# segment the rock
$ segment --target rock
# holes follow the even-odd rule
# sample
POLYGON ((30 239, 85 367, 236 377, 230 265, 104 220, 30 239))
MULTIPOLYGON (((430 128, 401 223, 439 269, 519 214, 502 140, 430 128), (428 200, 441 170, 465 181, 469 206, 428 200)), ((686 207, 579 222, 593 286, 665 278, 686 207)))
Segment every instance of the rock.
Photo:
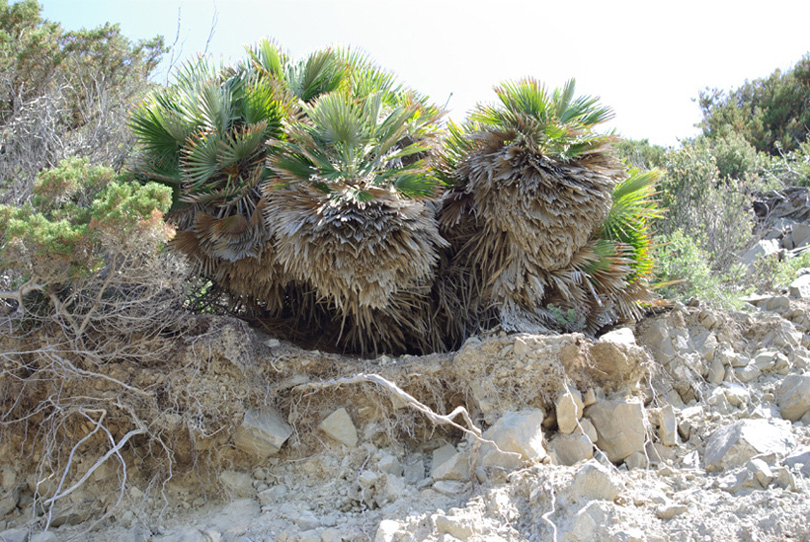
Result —
POLYGON ((14 510, 15 510, 19 501, 20 493, 17 488, 12 487, 12 488, 3 491, 0 495, 0 519, 14 510))
POLYGON ((738 408, 743 407, 750 401, 750 393, 745 387, 735 383, 730 383, 726 382, 721 389, 730 405, 738 408))
POLYGON ((788 297, 784 296, 772 296, 761 301, 759 305, 763 310, 780 313, 784 312, 790 309, 790 302, 788 297))
POLYGON ((29 530, 24 528, 14 528, 16 529, 11 529, 0 532, 0 541, 9 542, 25 542, 28 540, 29 530))
POLYGON ((468 517, 438 514, 434 514, 431 518, 439 533, 446 533, 462 541, 471 539, 476 533, 475 523, 468 517))
POLYGON ((795 223, 791 233, 791 239, 795 248, 800 248, 809 244, 810 242, 810 226, 803 223, 795 223))
POLYGON ((247 497, 252 496, 255 492, 253 486, 252 476, 246 473, 229 470, 226 470, 221 473, 219 477, 221 483, 228 492, 239 497, 247 497))
POLYGON ((748 363, 745 367, 739 368, 734 371, 736 378, 740 380, 741 382, 746 383, 753 381, 761 376, 762 372, 754 363, 748 363))
POLYGON ((796 299, 806 299, 810 298, 810 275, 802 275, 794 280, 789 287, 789 297, 796 299))
POLYGON ((386 454, 379 460, 378 465, 378 469, 383 472, 397 476, 401 476, 403 473, 403 468, 401 464, 397 458, 390 454, 386 454))
POLYGON ((390 474, 384 474, 385 481, 381 489, 375 497, 375 502, 381 507, 388 503, 393 502, 403 497, 406 487, 404 480, 398 476, 390 474))
POLYGON ((547 457, 543 442, 542 422, 545 416, 542 409, 531 409, 517 412, 507 412, 491 427, 484 432, 483 437, 495 442, 499 449, 507 454, 501 453, 489 444, 482 444, 480 450, 481 466, 496 466, 508 469, 516 468, 523 461, 528 460, 541 461, 547 457))
POLYGON ((236 448, 244 452, 262 457, 268 457, 278 453, 285 442, 293 432, 292 427, 285 422, 280 412, 271 408, 246 411, 241 425, 235 430, 234 441, 236 448))
POLYGON ((531 348, 523 338, 519 337, 515 339, 513 346, 513 352, 515 356, 521 356, 529 352, 531 348))
POLYGON ((750 248, 740 256, 739 262, 748 267, 750 273, 755 271, 755 263, 758 257, 766 257, 779 252, 780 248, 778 240, 772 239, 774 240, 762 240, 750 248))
POLYGON ((651 349, 655 357, 661 362, 665 362, 673 358, 677 353, 673 345, 666 319, 662 318, 658 318, 653 320, 646 326, 642 335, 641 334, 642 343, 651 349))
POLYGON ((579 419, 582 417, 584 407, 579 390, 566 388, 566 391, 560 395, 555 403, 555 409, 558 427, 560 432, 566 434, 570 434, 577 428, 579 419))
POLYGON ((557 460, 558 465, 571 466, 583 460, 591 459, 593 456, 593 443, 588 436, 579 432, 569 434, 558 434, 555 438, 551 440, 550 446, 557 460))
POLYGON ((795 422, 810 410, 810 375, 789 374, 783 378, 775 393, 776 402, 779 407, 782 418, 795 422))
POLYGON ((450 459, 443 462, 433 470, 433 478, 436 480, 457 480, 466 481, 470 480, 471 473, 470 460, 470 454, 467 452, 455 453, 450 459))
POLYGON ((395 542, 400 534, 406 534, 401 529, 399 522, 389 519, 385 519, 380 522, 374 538, 374 542, 395 542))
POLYGON ((307 531, 316 529, 321 526, 321 522, 311 510, 303 510, 291 519, 302 531, 307 531))
POLYGON ((679 504, 665 504, 657 507, 656 510, 656 515, 659 519, 664 520, 670 520, 679 515, 685 513, 688 509, 687 505, 679 504))
POLYGON ((730 426, 723 427, 717 430, 709 437, 705 447, 704 462, 706 470, 710 472, 744 465, 756 455, 768 453, 786 454, 795 444, 791 433, 789 424, 780 420, 754 419, 744 419, 730 426))
POLYGON ((634 452, 625 458, 624 462, 628 469, 640 469, 649 467, 649 461, 645 453, 639 452, 634 452))
POLYGON ((586 434, 593 444, 598 438, 598 434, 592 422, 588 418, 583 418, 580 422, 580 426, 584 434, 586 434))
POLYGON ((376 484, 380 477, 380 475, 374 471, 370 470, 364 470, 358 475, 357 480, 358 484, 362 487, 368 489, 372 488, 376 484))
POLYGON ((47 531, 49 532, 38 533, 33 535, 29 538, 29 542, 58 542, 58 538, 53 532, 47 531))
POLYGON ((419 459, 405 465, 403 472, 403 476, 406 483, 411 484, 416 484, 425 478, 425 467, 423 459, 419 459))
POLYGON ((586 370, 594 380, 606 391, 611 392, 624 389, 634 389, 638 387, 638 382, 646 373, 646 364, 649 358, 645 350, 636 344, 631 331, 627 328, 602 335, 590 348, 590 363, 586 366, 586 370))
POLYGON ((754 458, 747 463, 746 467, 754 476, 757 481, 763 488, 767 488, 774 479, 775 477, 767 463, 761 459, 754 458))
POLYGON ((321 542, 321 537, 319 531, 315 529, 310 529, 302 532, 296 537, 296 542, 321 542))
POLYGON ((585 414, 595 427, 599 438, 595 443, 599 449, 605 452, 610 460, 615 463, 619 463, 634 452, 643 451, 646 433, 645 431, 643 407, 640 401, 625 399, 607 400, 598 402, 587 409, 585 414))
POLYGON ((358 436, 356 428, 350 416, 345 408, 339 408, 322 421, 318 428, 334 439, 351 448, 355 447, 358 442, 358 436))
POLYGON ((722 361, 719 357, 714 357, 709 366, 708 372, 706 377, 708 382, 712 384, 719 384, 725 379, 726 369, 722 361))
POLYGON ((440 494, 447 496, 457 496, 469 490, 471 486, 469 482, 445 480, 441 480, 433 483, 433 489, 440 494))
POLYGON ((337 529, 333 528, 327 528, 320 534, 320 538, 321 542, 343 542, 343 537, 337 529))
POLYGON ((671 405, 667 405, 658 410, 658 423, 657 434, 660 442, 666 446, 674 446, 678 444, 678 426, 677 421, 673 407, 671 405))
POLYGON ((589 388, 583 397, 583 402, 584 406, 589 406, 596 403, 597 399, 596 394, 593 388, 589 388))
POLYGON ((805 476, 810 477, 810 447, 803 447, 792 451, 784 460, 784 464, 792 468, 797 469, 805 476))
POLYGON ((432 454, 431 475, 444 463, 457 454, 457 451, 454 445, 448 443, 441 447, 434 450, 432 454))
POLYGON ((258 497, 261 507, 268 507, 283 501, 288 496, 288 489, 284 484, 279 484, 264 490, 258 493, 258 497))
POLYGON ((597 501, 592 501, 576 513, 570 524, 570 528, 561 537, 561 542, 585 542, 599 540, 604 538, 599 536, 601 530, 601 526, 609 524, 610 514, 610 506, 603 502, 597 501))
POLYGON ((619 483, 613 477, 607 467, 600 464, 593 459, 581 467, 576 473, 573 481, 567 490, 567 494, 573 501, 582 502, 593 500, 600 500, 613 501, 618 497, 621 487, 619 483))

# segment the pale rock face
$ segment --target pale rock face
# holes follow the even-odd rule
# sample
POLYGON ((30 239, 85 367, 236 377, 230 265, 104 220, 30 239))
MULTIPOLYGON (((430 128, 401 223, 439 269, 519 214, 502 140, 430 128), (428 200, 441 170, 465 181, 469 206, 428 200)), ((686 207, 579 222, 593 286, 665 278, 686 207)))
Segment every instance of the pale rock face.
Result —
POLYGON ((810 410, 810 375, 789 374, 783 379, 776 392, 776 401, 779 407, 782 418, 795 422, 800 419, 810 410))
POLYGON ((567 389, 565 393, 561 394, 558 398, 555 404, 557 423, 560 432, 566 434, 570 434, 577 428, 579 420, 582 416, 584 405, 579 391, 575 389, 567 389))
POLYGON ((621 486, 617 480, 613 477, 607 467, 600 464, 593 459, 581 467, 576 473, 573 481, 566 491, 568 498, 575 502, 585 502, 595 500, 612 501, 617 498, 621 490, 621 486))
POLYGON ((566 466, 571 466, 583 460, 591 459, 593 456, 593 441, 586 435, 578 431, 570 434, 559 434, 551 440, 550 447, 553 452, 558 464, 566 466))
POLYGON ((239 449, 247 453, 261 457, 267 457, 277 454, 283 445, 292 433, 292 427, 285 422, 280 412, 271 408, 246 411, 242 423, 236 430, 234 436, 234 445, 239 449))
POLYGON ((542 423, 545 416, 542 409, 530 409, 522 411, 505 413, 492 427, 483 433, 484 438, 495 442, 500 450, 512 453, 508 455, 501 453, 489 444, 482 444, 480 451, 482 466, 500 466, 504 468, 516 468, 523 461, 530 460, 541 461, 548 456, 543 445, 543 436, 542 423))
POLYGON ((678 444, 678 426, 674 408, 670 405, 666 405, 659 410, 658 417, 658 424, 657 435, 661 443, 667 446, 674 446, 678 444))
POLYGON ((704 463, 707 471, 717 471, 732 467, 738 467, 744 465, 755 456, 768 453, 786 454, 795 444, 788 423, 780 420, 754 419, 744 419, 730 426, 723 427, 714 432, 709 438, 706 444, 704 456, 704 463))
POLYGON ((619 463, 633 453, 643 451, 646 438, 643 407, 640 401, 628 399, 620 399, 618 400, 606 400, 598 402, 587 409, 585 414, 593 424, 596 429, 598 436, 596 443, 597 447, 606 453, 611 462, 619 463))
POLYGON ((358 436, 356 428, 352 421, 350 416, 345 408, 339 408, 322 421, 319 428, 332 438, 351 448, 355 447, 358 442, 358 436))

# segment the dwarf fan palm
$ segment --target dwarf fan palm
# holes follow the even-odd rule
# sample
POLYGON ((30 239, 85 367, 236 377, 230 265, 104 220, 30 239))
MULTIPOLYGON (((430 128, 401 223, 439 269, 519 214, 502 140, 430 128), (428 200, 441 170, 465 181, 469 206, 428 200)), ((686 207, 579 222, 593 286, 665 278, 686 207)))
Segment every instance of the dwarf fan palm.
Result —
MULTIPOLYGON (((574 80, 552 93, 532 78, 513 83, 506 83, 495 89, 499 101, 495 105, 478 106, 463 126, 450 125, 450 135, 446 141, 442 179, 453 187, 441 210, 442 233, 452 242, 452 265, 469 269, 468 284, 460 284, 456 292, 469 288, 475 293, 468 298, 471 312, 488 313, 506 328, 524 329, 554 327, 554 316, 546 308, 551 302, 585 311, 589 297, 598 301, 598 294, 585 270, 590 262, 607 262, 607 248, 596 239, 611 209, 613 189, 626 176, 623 164, 609 151, 613 136, 594 133, 594 128, 611 117, 610 109, 600 106, 594 97, 574 97, 574 80)), ((609 268, 612 272, 626 261, 617 255, 609 268)))
POLYGON ((259 187, 269 177, 265 162, 269 149, 265 142, 280 137, 285 105, 273 80, 255 71, 219 69, 201 59, 185 67, 177 77, 175 85, 154 94, 132 114, 131 126, 142 148, 140 170, 146 178, 171 185, 176 196, 171 217, 179 229, 171 245, 190 256, 204 275, 214 278, 224 288, 237 292, 249 293, 277 304, 279 300, 273 295, 277 281, 273 274, 270 233, 266 227, 263 212, 266 202, 259 187))
POLYGON ((277 142, 282 151, 270 161, 278 180, 267 185, 268 215, 273 217, 277 260, 294 280, 310 285, 322 302, 333 306, 343 331, 341 342, 363 352, 408 350, 431 341, 425 305, 443 241, 429 201, 436 195, 437 183, 422 156, 430 150, 437 133, 438 113, 402 96, 399 105, 389 106, 383 91, 356 98, 347 91, 338 91, 321 96, 309 105, 304 104, 299 118, 288 126, 286 140, 277 142))

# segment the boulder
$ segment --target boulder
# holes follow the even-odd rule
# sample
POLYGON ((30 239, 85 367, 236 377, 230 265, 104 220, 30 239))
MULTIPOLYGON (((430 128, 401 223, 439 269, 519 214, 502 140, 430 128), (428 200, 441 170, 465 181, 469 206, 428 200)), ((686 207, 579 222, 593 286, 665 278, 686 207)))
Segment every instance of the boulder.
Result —
POLYGON ((779 252, 780 248, 779 240, 773 239, 771 240, 761 240, 746 251, 740 258, 739 262, 748 267, 749 271, 752 272, 755 270, 754 266, 758 257, 766 257, 779 252))
POLYGON ((457 480, 466 481, 470 480, 471 475, 470 462, 470 454, 467 452, 456 453, 451 457, 433 469, 433 478, 436 480, 457 480))
POLYGON ((593 443, 589 437, 578 431, 571 434, 558 434, 550 443, 550 447, 557 460, 557 464, 567 466, 571 466, 583 460, 591 459, 593 456, 593 443))
POLYGON ((543 443, 542 423, 545 416, 542 409, 530 409, 522 411, 506 413, 491 427, 484 432, 483 437, 494 442, 502 452, 511 452, 504 455, 489 444, 483 444, 480 449, 481 466, 498 466, 509 469, 517 467, 522 460, 543 461, 547 456, 543 443))
POLYGON ((558 428, 561 433, 570 434, 577 428, 579 420, 582 416, 584 406, 582 401, 580 392, 575 389, 566 388, 566 391, 558 397, 555 403, 555 409, 558 428))
POLYGON ((805 274, 799 277, 792 282, 789 287, 789 297, 796 299, 806 299, 810 298, 810 275, 805 274))
POLYGON ((805 476, 810 476, 810 447, 806 446, 804 447, 793 450, 785 459, 784 464, 790 467, 798 470, 805 476))
POLYGON ((704 461, 705 469, 711 472, 744 465, 755 456, 768 453, 787 454, 795 444, 790 428, 790 424, 781 420, 757 419, 744 419, 732 425, 723 427, 711 434, 705 446, 704 461))
POLYGON ((791 238, 794 248, 800 248, 809 244, 810 244, 810 225, 802 223, 797 223, 792 226, 791 238))
POLYGON ((448 443, 432 451, 431 476, 444 463, 457 454, 457 450, 453 444, 448 443))
POLYGON ((593 500, 598 500, 613 501, 618 497, 621 487, 619 481, 612 476, 608 468, 594 460, 591 460, 581 467, 574 476, 574 480, 568 488, 566 492, 569 498, 575 502, 585 502, 593 500))
POLYGON ((794 422, 799 420, 806 413, 810 410, 810 375, 788 374, 781 382, 776 391, 776 402, 780 410, 780 414, 782 418, 794 422))
POLYGON ((588 408, 585 413, 596 429, 598 436, 596 443, 597 447, 606 453, 611 462, 618 463, 633 453, 643 451, 646 434, 644 420, 643 405, 637 400, 624 398, 616 400, 606 400, 600 401, 588 408))
POLYGON ((657 435, 661 443, 666 446, 674 446, 678 444, 678 425, 674 410, 671 405, 667 405, 659 409, 657 424, 657 435))
POLYGON ((280 412, 271 408, 246 411, 241 425, 234 432, 234 444, 236 448, 244 452, 261 457, 268 457, 278 453, 285 442, 293 432, 292 427, 285 422, 280 412))
POLYGON ((355 447, 358 442, 358 436, 356 428, 350 416, 345 408, 340 408, 323 420, 319 426, 320 429, 332 438, 351 448, 355 447))

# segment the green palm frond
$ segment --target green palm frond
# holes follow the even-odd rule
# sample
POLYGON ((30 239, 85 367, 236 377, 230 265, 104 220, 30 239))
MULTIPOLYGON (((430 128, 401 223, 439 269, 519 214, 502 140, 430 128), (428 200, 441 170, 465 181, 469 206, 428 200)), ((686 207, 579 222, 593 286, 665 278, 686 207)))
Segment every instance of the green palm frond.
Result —
POLYGON ((283 150, 274 162, 274 169, 285 183, 299 182, 326 183, 322 188, 362 201, 369 199, 375 189, 392 189, 407 197, 421 197, 434 192, 437 182, 422 159, 409 159, 430 149, 430 139, 436 132, 436 116, 426 115, 417 103, 390 108, 385 104, 382 93, 372 94, 361 100, 352 99, 348 93, 340 91, 321 96, 313 104, 303 106, 305 117, 288 128, 290 141, 280 143, 283 150), (331 184, 345 187, 326 188, 331 184))
POLYGON ((257 71, 262 75, 269 78, 278 79, 282 77, 283 71, 288 59, 286 57, 275 44, 265 38, 252 47, 246 46, 245 48, 249 58, 249 63, 245 68, 251 68, 257 71))
POLYGON ((334 51, 328 49, 311 54, 307 59, 287 66, 285 77, 288 88, 294 96, 306 103, 311 102, 320 96, 346 86, 348 84, 349 68, 334 51))
POLYGON ((586 96, 574 99, 575 79, 569 80, 563 88, 550 93, 542 83, 529 77, 516 82, 506 82, 495 88, 498 99, 495 105, 479 105, 470 116, 470 121, 466 127, 469 132, 483 131, 502 134, 504 144, 518 142, 543 155, 565 162, 570 161, 587 152, 595 151, 612 140, 612 136, 598 134, 592 131, 594 127, 612 118, 613 114, 611 110, 598 104, 598 99, 586 96))

